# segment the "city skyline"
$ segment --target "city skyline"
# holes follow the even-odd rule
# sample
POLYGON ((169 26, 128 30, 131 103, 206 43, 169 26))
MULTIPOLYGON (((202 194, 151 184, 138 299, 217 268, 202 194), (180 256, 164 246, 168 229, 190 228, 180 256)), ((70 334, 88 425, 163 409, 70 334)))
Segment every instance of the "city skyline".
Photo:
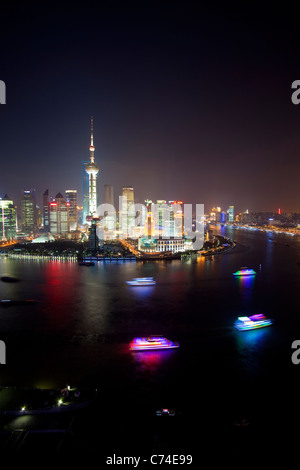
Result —
POLYGON ((23 190, 33 187, 40 198, 47 187, 53 195, 71 188, 77 189, 81 201, 81 164, 89 158, 90 116, 94 115, 94 133, 97 140, 96 159, 100 169, 100 195, 103 201, 104 184, 112 184, 116 195, 122 195, 122 186, 131 185, 135 188, 136 201, 143 202, 146 198, 171 200, 179 198, 187 203, 203 203, 208 209, 214 206, 228 207, 233 204, 239 211, 267 211, 300 212, 300 194, 297 177, 300 167, 299 108, 291 100, 293 82, 300 77, 297 43, 297 22, 288 11, 251 8, 246 14, 237 9, 196 6, 191 3, 172 3, 172 9, 167 2, 150 7, 94 7, 93 13, 73 7, 72 11, 52 5, 46 15, 39 6, 4 6, 5 25, 1 28, 2 58, 1 80, 5 81, 7 92, 6 104, 0 107, 1 127, 0 152, 1 156, 0 195, 8 194, 13 200, 20 200, 23 190))

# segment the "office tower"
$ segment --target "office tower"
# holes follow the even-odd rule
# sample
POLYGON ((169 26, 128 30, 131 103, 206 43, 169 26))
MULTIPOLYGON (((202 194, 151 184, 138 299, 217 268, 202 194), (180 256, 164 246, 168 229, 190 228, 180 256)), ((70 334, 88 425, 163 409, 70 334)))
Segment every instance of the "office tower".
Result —
POLYGON ((47 189, 43 194, 43 219, 44 231, 46 232, 50 232, 50 224, 49 205, 49 190, 47 189))
POLYGON ((116 213, 114 205, 114 195, 113 186, 105 183, 104 188, 104 204, 107 205, 104 212, 104 216, 102 220, 105 234, 105 238, 115 238, 116 232, 116 213))
POLYGON ((221 208, 219 207, 214 207, 211 212, 210 216, 210 220, 213 222, 219 223, 220 222, 221 212, 221 208))
POLYGON ((169 217, 169 206, 168 206, 166 201, 164 200, 157 200, 156 204, 155 213, 154 218, 155 216, 155 223, 157 235, 161 237, 163 235, 165 224, 165 219, 166 221, 169 217))
POLYGON ((49 206, 50 208, 50 232, 53 234, 61 235, 69 232, 70 230, 69 213, 69 209, 70 205, 63 197, 61 193, 58 193, 55 197, 54 201, 50 202, 49 206))
POLYGON ((184 213, 183 215, 182 205, 183 205, 182 201, 173 201, 171 210, 173 211, 174 215, 174 237, 178 238, 182 238, 184 232, 183 221, 184 213))
POLYGON ((122 201, 121 228, 123 236, 126 238, 131 236, 133 231, 133 227, 135 226, 135 220, 134 197, 134 189, 131 187, 123 187, 122 196, 122 201))
POLYGON ((35 190, 24 190, 23 195, 21 202, 21 214, 22 232, 29 234, 30 233, 35 233, 37 228, 36 211, 35 190))
POLYGON ((91 118, 91 143, 89 148, 90 152, 90 162, 85 165, 85 169, 88 175, 89 179, 89 216, 93 216, 97 214, 97 176, 99 171, 99 167, 95 163, 94 158, 94 154, 95 148, 93 144, 93 118, 91 118))
POLYGON ((92 220, 89 230, 89 249, 92 251, 97 251, 97 250, 99 246, 99 239, 97 235, 97 225, 96 220, 92 220))
POLYGON ((113 206, 114 206, 114 195, 113 186, 109 184, 105 184, 104 187, 104 202, 105 204, 109 204, 113 206))
POLYGON ((228 222, 230 223, 234 222, 234 206, 229 206, 229 208, 227 212, 228 212, 228 222))
POLYGON ((0 235, 0 239, 5 240, 9 240, 15 238, 16 234, 16 207, 11 199, 10 199, 7 194, 2 198, 0 198, 0 228, 1 232, 0 235))
POLYGON ((220 215, 220 222, 221 224, 225 224, 226 222, 226 215, 225 211, 222 211, 220 215))
POLYGON ((148 212, 146 217, 145 224, 145 235, 147 238, 151 238, 154 237, 155 231, 155 225, 153 215, 151 212, 148 212))
POLYGON ((77 190, 72 189, 74 190, 66 190, 65 193, 66 197, 66 201, 70 204, 69 207, 69 212, 70 230, 74 232, 77 228, 77 190))

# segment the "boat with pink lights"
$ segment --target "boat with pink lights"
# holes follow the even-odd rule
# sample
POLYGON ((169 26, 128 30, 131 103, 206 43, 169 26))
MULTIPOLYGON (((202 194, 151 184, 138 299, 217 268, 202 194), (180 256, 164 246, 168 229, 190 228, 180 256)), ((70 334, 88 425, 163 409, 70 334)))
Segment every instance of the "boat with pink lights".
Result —
POLYGON ((273 324, 273 320, 271 319, 266 318, 265 315, 261 314, 254 314, 256 315, 248 316, 244 316, 238 317, 238 318, 234 325, 236 329, 240 331, 251 330, 265 327, 269 326, 273 324))
POLYGON ((156 283, 156 281, 152 278, 154 277, 143 277, 141 278, 134 278, 134 279, 130 281, 126 281, 128 285, 133 286, 144 286, 155 285, 156 283))
POLYGON ((162 336, 150 336, 148 337, 140 337, 134 338, 134 339, 130 344, 130 350, 150 350, 165 349, 169 349, 178 348, 179 344, 168 339, 162 336))
POLYGON ((252 276, 256 274, 255 270, 254 270, 250 268, 250 269, 246 267, 241 267, 239 270, 233 273, 234 276, 252 276))

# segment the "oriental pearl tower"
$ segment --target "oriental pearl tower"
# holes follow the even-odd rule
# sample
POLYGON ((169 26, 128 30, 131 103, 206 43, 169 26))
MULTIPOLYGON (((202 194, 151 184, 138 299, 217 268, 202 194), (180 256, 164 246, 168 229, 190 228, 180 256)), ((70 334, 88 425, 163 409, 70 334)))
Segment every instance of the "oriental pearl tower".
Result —
POLYGON ((97 217, 97 176, 99 171, 99 167, 95 163, 94 158, 94 154, 95 148, 93 144, 93 117, 91 117, 91 143, 89 148, 90 152, 90 163, 86 164, 85 169, 89 176, 89 218, 97 217))

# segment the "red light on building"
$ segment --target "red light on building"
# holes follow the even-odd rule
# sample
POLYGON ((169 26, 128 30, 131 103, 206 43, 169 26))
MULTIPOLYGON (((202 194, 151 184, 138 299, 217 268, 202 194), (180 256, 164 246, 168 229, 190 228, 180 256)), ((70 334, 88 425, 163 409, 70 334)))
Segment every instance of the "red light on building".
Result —
POLYGON ((281 213, 281 209, 279 207, 278 209, 278 213, 280 216, 281 213))

